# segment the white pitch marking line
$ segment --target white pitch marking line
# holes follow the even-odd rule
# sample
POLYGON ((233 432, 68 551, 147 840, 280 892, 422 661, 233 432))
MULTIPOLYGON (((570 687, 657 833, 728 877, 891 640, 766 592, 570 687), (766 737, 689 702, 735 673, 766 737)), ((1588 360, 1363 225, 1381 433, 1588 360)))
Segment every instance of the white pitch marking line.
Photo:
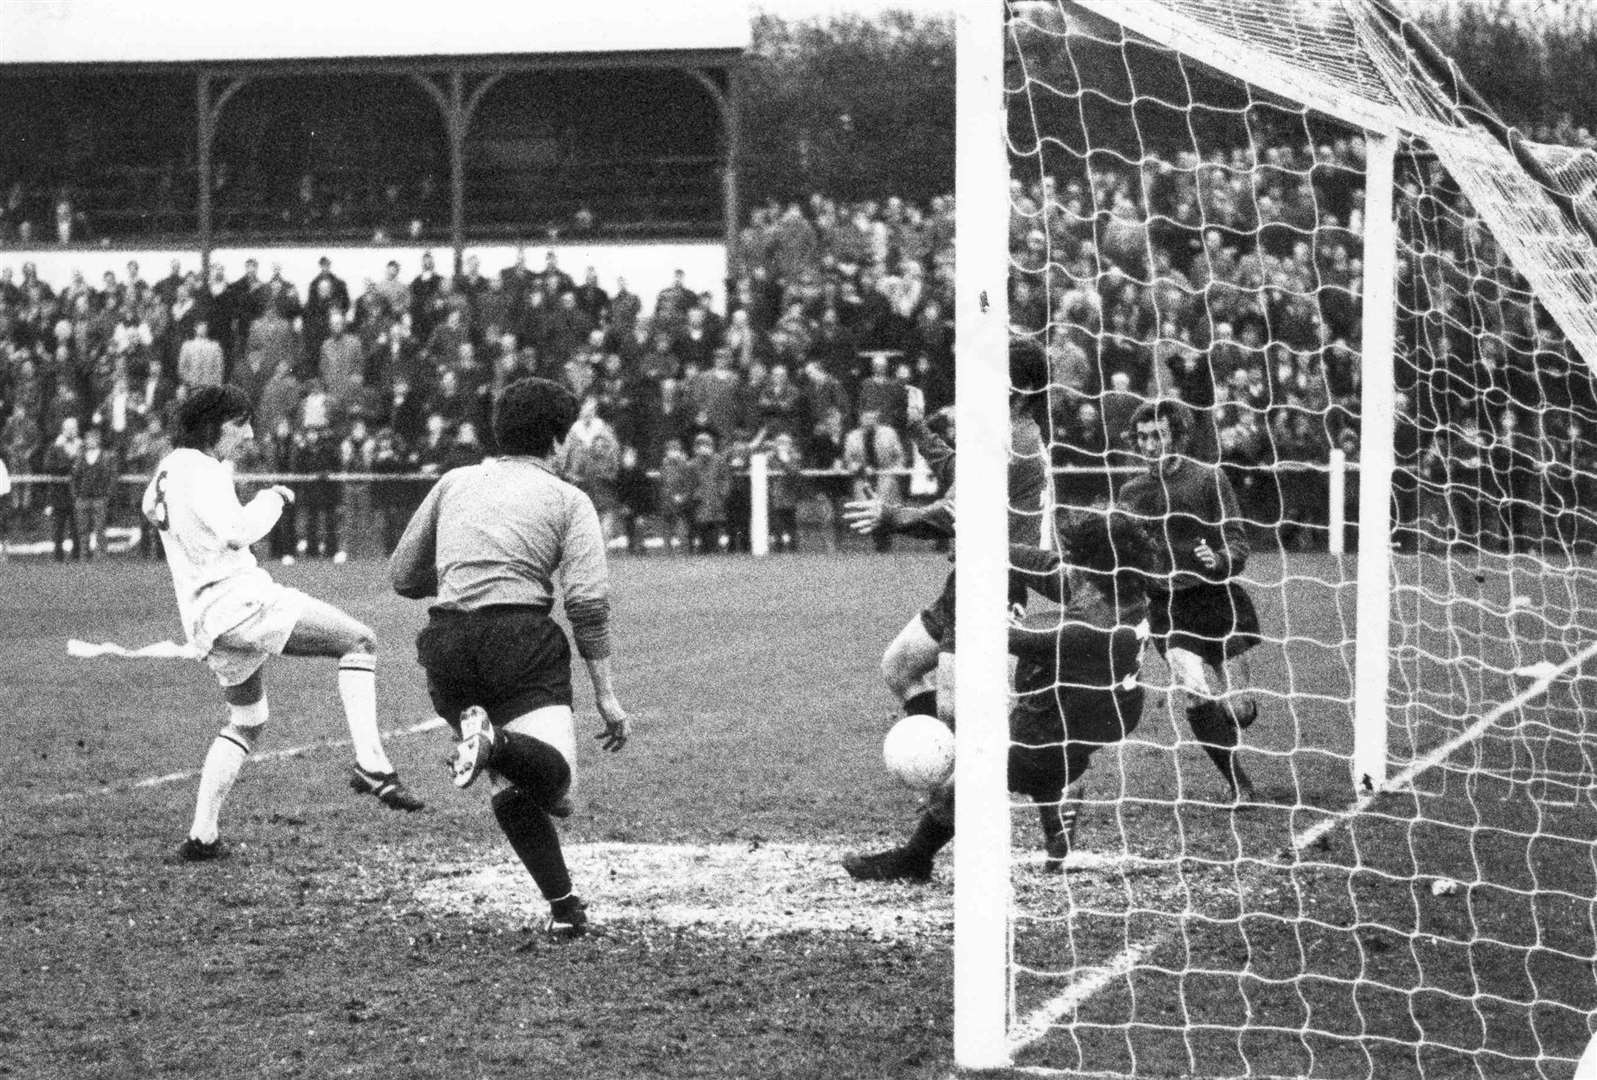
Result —
MULTIPOLYGON (((32 805, 50 805, 142 789, 151 788, 198 778, 201 770, 195 769, 155 776, 132 782, 105 786, 74 792, 62 793, 37 800, 32 805)), ((270 761, 299 756, 314 750, 334 748, 352 745, 348 738, 322 741, 254 754, 249 759, 253 761, 270 761)), ((428 731, 444 726, 445 721, 438 716, 405 728, 384 730, 382 734, 386 738, 399 737, 428 731)))
MULTIPOLYGON (((1417 777, 1475 739, 1507 715, 1546 692, 1559 677, 1597 657, 1596 642, 1540 676, 1520 692, 1485 715, 1463 731, 1381 785, 1376 791, 1361 796, 1349 807, 1294 836, 1291 846, 1300 852, 1368 808, 1380 795, 1399 792, 1409 788, 1417 777)), ((1065 1014, 1078 1008, 1117 976, 1124 975, 1144 957, 1156 952, 1172 938, 1174 930, 1163 932, 1128 947, 1105 964, 1080 971, 1059 993, 1015 1024, 1008 1042, 1012 1055, 1042 1037, 1065 1014)))

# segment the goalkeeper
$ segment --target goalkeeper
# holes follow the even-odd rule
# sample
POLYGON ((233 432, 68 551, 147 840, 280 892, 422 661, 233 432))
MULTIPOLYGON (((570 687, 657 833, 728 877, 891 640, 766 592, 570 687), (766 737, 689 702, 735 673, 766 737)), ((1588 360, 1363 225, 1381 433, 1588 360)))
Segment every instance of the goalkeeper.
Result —
MULTIPOLYGON (((1038 548, 1043 530, 1043 511, 1048 489, 1048 461, 1040 424, 1048 406, 1049 370, 1043 351, 1030 342, 1017 341, 1010 344, 1009 357, 1011 439, 1007 481, 1009 504, 1009 537, 1012 544, 1038 548)), ((919 395, 911 395, 909 414, 911 435, 939 482, 941 497, 922 507, 888 504, 876 495, 846 504, 844 518, 855 532, 865 534, 888 532, 920 538, 949 539, 955 533, 954 450, 926 421, 919 395)), ((953 631, 955 576, 950 570, 938 598, 909 620, 887 648, 880 663, 883 679, 902 705, 904 715, 935 715, 940 641, 953 631)), ((1023 589, 1011 600, 1024 601, 1023 589)))
POLYGON ((1142 521, 1160 538, 1154 545, 1159 562, 1148 595, 1150 624, 1156 646, 1167 662, 1177 695, 1188 698, 1187 719, 1196 738, 1229 786, 1234 805, 1254 803, 1253 785, 1238 759, 1239 733, 1257 719, 1257 705, 1247 693, 1251 683, 1246 653, 1261 642, 1259 620, 1251 597, 1238 580, 1250 552, 1237 496, 1224 473, 1189 456, 1190 415, 1185 405, 1169 399, 1145 403, 1132 417, 1133 436, 1149 470, 1125 483, 1119 506, 1142 521))
MULTIPOLYGON (((1009 716, 1008 785, 1038 804, 1044 833, 1047 870, 1059 871, 1073 843, 1085 775, 1097 750, 1125 739, 1140 721, 1144 694, 1136 681, 1147 631, 1144 578, 1155 562, 1154 544, 1130 516, 1102 510, 1080 513, 1062 531, 1060 539, 1066 562, 1053 553, 1022 545, 1011 545, 1012 577, 1023 586, 1065 605, 1044 627, 1011 626, 1008 649, 1017 659, 1015 681, 1016 704, 1009 716)), ((902 846, 867 855, 851 855, 842 861, 847 872, 858 880, 930 880, 934 856, 954 836, 952 784, 933 793, 910 839, 902 846)), ((941 644, 952 652, 952 629, 941 644)))

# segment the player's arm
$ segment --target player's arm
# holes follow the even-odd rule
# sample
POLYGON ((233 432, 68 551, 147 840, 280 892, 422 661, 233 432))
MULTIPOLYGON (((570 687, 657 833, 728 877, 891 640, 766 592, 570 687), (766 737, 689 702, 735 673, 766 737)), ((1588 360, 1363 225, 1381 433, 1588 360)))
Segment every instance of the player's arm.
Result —
POLYGON ((391 584, 397 594, 410 599, 421 599, 436 595, 438 586, 436 566, 436 536, 440 504, 446 480, 441 478, 431 489, 411 518, 390 559, 389 571, 391 584))
POLYGON ((924 539, 951 538, 954 534, 954 490, 951 486, 940 498, 925 506, 913 507, 889 503, 873 492, 868 498, 845 503, 844 518, 855 532, 865 534, 888 532, 924 539))
MULTIPOLYGON (((240 504, 229 473, 223 468, 204 470, 193 477, 191 493, 193 515, 201 527, 210 531, 228 549, 243 549, 257 542, 270 533, 292 496, 286 488, 275 486, 259 492, 246 504, 240 504)), ((163 502, 167 496, 163 474, 157 476, 151 490, 156 502, 163 502)), ((163 508, 155 511, 158 516, 165 515, 163 508)))
POLYGON ((597 737, 606 751, 619 751, 627 744, 631 723, 615 691, 611 667, 609 579, 602 531, 596 510, 586 495, 577 494, 569 505, 562 564, 565 611, 579 655, 587 667, 604 730, 597 737))
POLYGON ((1237 495, 1228 477, 1222 472, 1216 471, 1216 490, 1220 531, 1222 542, 1221 548, 1215 552, 1216 564, 1210 569, 1216 578, 1224 580, 1242 572, 1251 553, 1251 549, 1237 495))
POLYGON ((1063 604, 1069 600, 1069 589, 1064 575, 1062 562, 1057 554, 1031 545, 1011 544, 1009 550, 1010 580, 1012 594, 1018 588, 1031 590, 1054 602, 1063 604))

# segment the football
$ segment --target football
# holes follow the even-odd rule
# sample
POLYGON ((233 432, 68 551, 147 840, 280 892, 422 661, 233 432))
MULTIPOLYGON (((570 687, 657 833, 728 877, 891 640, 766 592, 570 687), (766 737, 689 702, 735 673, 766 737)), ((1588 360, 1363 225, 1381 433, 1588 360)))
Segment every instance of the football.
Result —
POLYGON ((955 757, 955 738, 951 729, 935 717, 928 715, 909 715, 896 722, 886 735, 883 745, 883 759, 887 769, 905 785, 917 791, 928 791, 945 783, 952 777, 955 757))

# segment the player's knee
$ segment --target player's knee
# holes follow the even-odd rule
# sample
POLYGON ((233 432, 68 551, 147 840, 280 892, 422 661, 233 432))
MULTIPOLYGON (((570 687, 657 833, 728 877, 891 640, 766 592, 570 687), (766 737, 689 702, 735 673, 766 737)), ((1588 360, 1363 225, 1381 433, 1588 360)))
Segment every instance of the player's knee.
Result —
POLYGON ((1168 661, 1176 688, 1192 696, 1207 700, 1214 696, 1211 689, 1203 660, 1195 654, 1185 650, 1171 649, 1168 655, 1168 661))
POLYGON ((269 718, 268 701, 263 697, 252 703, 230 705, 227 723, 222 728, 222 735, 237 743, 248 752, 252 752, 257 744, 261 733, 269 718))
POLYGON ((346 652, 370 655, 375 655, 377 648, 377 640, 375 632, 369 627, 363 624, 357 623, 353 627, 346 652))

